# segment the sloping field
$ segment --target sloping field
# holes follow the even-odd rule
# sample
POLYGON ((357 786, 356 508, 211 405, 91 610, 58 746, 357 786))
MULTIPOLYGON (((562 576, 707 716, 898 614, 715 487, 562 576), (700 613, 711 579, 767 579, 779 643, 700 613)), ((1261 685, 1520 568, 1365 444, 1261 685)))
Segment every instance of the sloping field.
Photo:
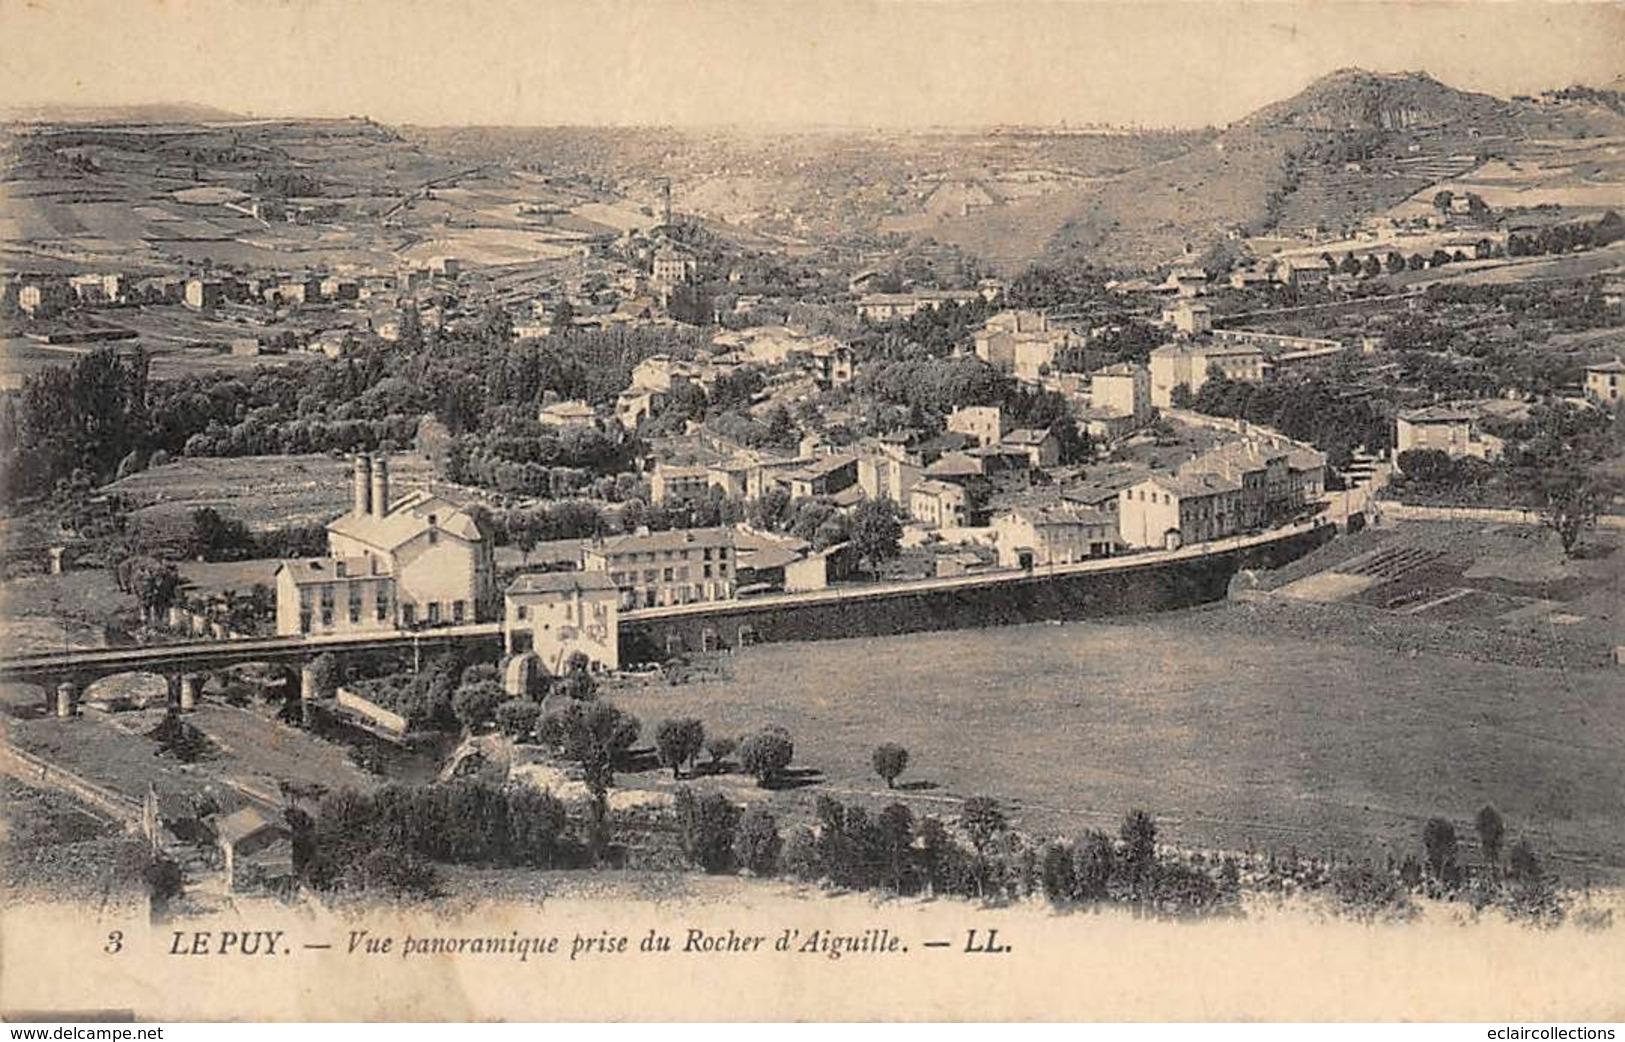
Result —
MULTIPOLYGON (((351 464, 344 458, 319 455, 282 457, 187 458, 122 479, 106 488, 127 497, 136 507, 134 518, 139 523, 183 523, 194 509, 210 506, 255 528, 307 523, 324 523, 350 507, 351 464)), ((424 484, 430 476, 428 464, 414 456, 402 455, 391 458, 391 487, 396 498, 424 484)))
POLYGON ((1625 871, 1625 703, 1618 698, 1618 675, 1599 671, 1547 672, 1427 655, 1399 660, 1384 650, 1206 628, 1200 616, 1236 610, 1220 608, 1113 624, 1042 625, 747 649, 729 658, 728 678, 639 688, 613 698, 651 725, 666 717, 696 715, 712 734, 742 734, 775 722, 790 730, 808 785, 774 797, 787 813, 802 817, 820 792, 909 801, 916 812, 951 816, 964 797, 985 793, 1003 799, 1017 825, 1046 834, 1074 835, 1086 827, 1113 828, 1128 808, 1147 808, 1188 844, 1381 856, 1419 851, 1422 822, 1434 814, 1452 817, 1470 837, 1470 818, 1486 802, 1505 814, 1511 835, 1527 834, 1571 876, 1581 863, 1603 876, 1625 871), (911 752, 901 792, 888 792, 870 770, 870 752, 882 741, 897 741, 911 752))

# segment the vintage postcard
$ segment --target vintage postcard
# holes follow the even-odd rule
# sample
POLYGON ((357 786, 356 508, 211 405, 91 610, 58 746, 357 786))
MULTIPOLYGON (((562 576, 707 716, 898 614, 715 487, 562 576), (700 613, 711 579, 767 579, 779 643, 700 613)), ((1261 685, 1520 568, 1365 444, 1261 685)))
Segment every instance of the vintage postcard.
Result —
POLYGON ((0 1017, 9 1021, 1404 1021, 1591 1024, 1625 1018, 1625 6, 1611 3, 470 0, 0 0, 0 1017))

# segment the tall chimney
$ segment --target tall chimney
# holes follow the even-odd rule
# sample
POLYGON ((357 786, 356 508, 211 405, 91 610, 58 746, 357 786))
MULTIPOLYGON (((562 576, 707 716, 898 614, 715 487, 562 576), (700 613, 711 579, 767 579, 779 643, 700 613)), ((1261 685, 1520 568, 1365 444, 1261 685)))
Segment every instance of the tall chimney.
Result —
POLYGON ((379 518, 387 516, 389 506, 389 483, 387 457, 380 456, 372 462, 372 513, 379 518))
POLYGON ((358 516, 365 516, 371 512, 371 464, 370 457, 358 454, 353 461, 353 513, 358 516))

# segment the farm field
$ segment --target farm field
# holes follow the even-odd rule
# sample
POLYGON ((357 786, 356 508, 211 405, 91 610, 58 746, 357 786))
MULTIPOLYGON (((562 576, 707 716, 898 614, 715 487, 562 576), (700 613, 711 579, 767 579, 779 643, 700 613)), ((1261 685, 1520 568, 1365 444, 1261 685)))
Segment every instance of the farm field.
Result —
MULTIPOLYGON (((350 508, 351 464, 345 457, 311 454, 279 457, 182 458, 164 466, 127 477, 106 487, 106 491, 121 494, 133 503, 132 521, 136 524, 173 526, 189 524, 191 511, 207 505, 256 529, 327 521, 350 508)), ((428 463, 413 455, 399 454, 390 459, 392 497, 398 498, 427 484, 432 476, 428 463)))
POLYGON ((167 756, 157 755, 158 745, 145 734, 160 723, 166 710, 157 708, 112 714, 91 710, 67 722, 43 714, 43 695, 28 685, 6 685, 0 699, 12 717, 6 721, 7 741, 98 784, 139 800, 151 783, 161 795, 209 795, 224 807, 243 805, 243 792, 226 783, 227 779, 271 803, 278 802, 278 780, 345 788, 371 789, 375 779, 350 761, 346 748, 280 724, 256 711, 205 701, 185 718, 213 741, 213 752, 193 764, 182 764, 167 756))
POLYGON ((641 716, 647 731, 668 716, 696 715, 712 734, 745 734, 774 723, 795 736, 799 786, 772 796, 788 816, 806 818, 819 792, 881 804, 901 797, 917 812, 953 816, 961 799, 983 793, 1003 800, 1017 826, 1040 833, 1071 835, 1089 827, 1113 829, 1126 811, 1139 806, 1158 815, 1169 841, 1182 845, 1399 856, 1417 849, 1423 821, 1447 815, 1471 836, 1470 818, 1486 802, 1498 806, 1514 834, 1525 834, 1570 874, 1625 875, 1625 714, 1616 673, 1538 671, 1431 655, 1398 658, 1383 650, 1253 632, 1211 632, 1188 617, 1237 610, 1226 606, 1158 618, 755 647, 729 658, 725 677, 675 686, 649 685, 613 695, 615 703, 641 716), (870 770, 870 752, 879 741, 899 741, 912 755, 899 792, 889 794, 870 770))

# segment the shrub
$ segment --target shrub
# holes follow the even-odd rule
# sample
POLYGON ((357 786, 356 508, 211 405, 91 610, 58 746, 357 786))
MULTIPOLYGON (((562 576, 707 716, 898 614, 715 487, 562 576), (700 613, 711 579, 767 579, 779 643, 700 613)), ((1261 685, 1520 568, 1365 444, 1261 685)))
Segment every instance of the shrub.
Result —
POLYGON ((181 895, 183 888, 183 874, 179 864, 167 858, 158 857, 149 862, 142 873, 149 897, 153 904, 163 907, 175 898, 181 895))
POLYGON ((498 727, 505 734, 516 739, 521 739, 529 735, 535 727, 541 715, 541 707, 538 703, 525 699, 510 699, 497 706, 495 716, 498 727))
POLYGON ((747 812, 741 821, 735 840, 734 851, 737 862, 753 874, 759 876, 767 876, 776 873, 783 843, 775 817, 765 809, 757 807, 747 812))
POLYGON ((1007 819, 995 799, 984 796, 975 796, 967 800, 961 809, 960 824, 978 852, 984 851, 992 838, 1008 829, 1007 819))
POLYGON ((459 687, 452 699, 452 709, 458 720, 466 730, 472 733, 491 720, 499 707, 508 701, 508 696, 500 684, 489 680, 479 680, 459 687))
POLYGON ((1445 819, 1435 817, 1426 822, 1423 833, 1423 844, 1428 867, 1436 879, 1443 881, 1454 871, 1457 855, 1457 838, 1454 825, 1445 819))
POLYGON ((655 741, 658 756, 662 765, 671 768, 674 779, 678 778, 683 767, 691 763, 699 754, 704 745, 704 728, 699 720, 692 718, 678 718, 663 721, 656 729, 655 741))
POLYGON ((709 873, 720 873, 732 868, 736 834, 740 818, 740 809, 719 792, 696 798, 691 789, 684 787, 677 792, 675 807, 682 848, 691 861, 709 873))
POLYGON ((1341 866, 1333 873, 1332 888, 1344 910, 1361 919, 1373 919, 1407 918, 1414 910, 1407 890, 1390 874, 1377 871, 1368 866, 1341 866))
POLYGON ((824 875, 817 839, 811 829, 801 825, 793 831, 785 845, 782 862, 784 870, 802 882, 815 882, 824 875))
POLYGON ((718 736, 708 740, 706 744, 706 750, 711 758, 710 762, 713 769, 719 769, 725 760, 734 753, 738 746, 738 741, 732 737, 718 736))
POLYGON ((522 863, 543 867, 551 867, 557 863, 566 845, 567 814, 564 804, 549 793, 526 786, 518 786, 507 792, 508 809, 509 847, 513 857, 522 863))
POLYGON ((909 754, 905 748, 894 743, 883 743, 874 750, 872 758, 873 769, 886 783, 888 788, 893 788, 896 780, 906 768, 909 760, 909 754))
POLYGON ((1061 843, 1050 843, 1044 848, 1040 860, 1041 883, 1045 894, 1051 902, 1059 903, 1073 900, 1076 895, 1076 876, 1073 853, 1067 846, 1061 843))
POLYGON ((789 736, 781 730, 765 730, 745 740, 739 751, 742 765, 746 772, 754 776, 761 787, 768 787, 789 767, 794 755, 794 745, 789 736))
POLYGON ((309 666, 316 697, 321 698, 333 698, 342 676, 340 664, 331 652, 324 652, 314 657, 309 666))

